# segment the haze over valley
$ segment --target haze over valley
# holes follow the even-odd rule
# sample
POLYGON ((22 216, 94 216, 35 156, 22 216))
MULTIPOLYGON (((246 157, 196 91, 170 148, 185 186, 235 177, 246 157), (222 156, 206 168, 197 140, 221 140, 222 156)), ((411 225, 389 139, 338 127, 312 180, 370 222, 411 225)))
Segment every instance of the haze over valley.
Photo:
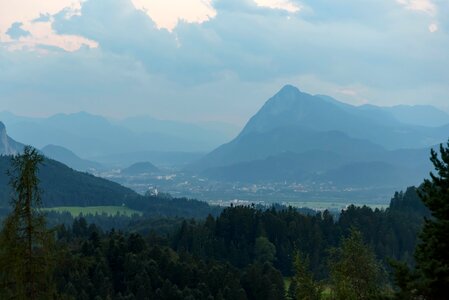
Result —
MULTIPOLYGON (((0 113, 10 135, 25 144, 33 145, 48 157, 59 161, 76 170, 93 174, 122 184, 141 194, 150 193, 166 193, 180 197, 184 196, 226 206, 232 203, 279 203, 323 209, 328 208, 339 209, 352 203, 382 206, 388 204, 389 198, 394 192, 420 183, 432 169, 428 158, 430 149, 445 141, 449 126, 449 115, 433 106, 407 106, 382 107, 371 105, 354 106, 324 95, 312 95, 286 84, 261 107, 239 132, 236 126, 223 123, 188 123, 158 120, 150 117, 139 117, 115 120, 83 112, 72 114, 60 114, 46 118, 28 118, 5 112, 0 113)), ((7 136, 3 129, 2 154, 17 154, 19 144, 7 136)))

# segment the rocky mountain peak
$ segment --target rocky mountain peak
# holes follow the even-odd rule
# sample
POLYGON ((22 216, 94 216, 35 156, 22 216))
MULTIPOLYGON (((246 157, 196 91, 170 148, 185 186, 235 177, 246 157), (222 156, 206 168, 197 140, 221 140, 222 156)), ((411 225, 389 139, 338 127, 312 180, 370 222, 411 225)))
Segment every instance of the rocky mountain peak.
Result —
POLYGON ((3 122, 0 121, 0 155, 14 155, 22 151, 23 147, 23 145, 17 142, 10 138, 7 134, 6 127, 3 122))

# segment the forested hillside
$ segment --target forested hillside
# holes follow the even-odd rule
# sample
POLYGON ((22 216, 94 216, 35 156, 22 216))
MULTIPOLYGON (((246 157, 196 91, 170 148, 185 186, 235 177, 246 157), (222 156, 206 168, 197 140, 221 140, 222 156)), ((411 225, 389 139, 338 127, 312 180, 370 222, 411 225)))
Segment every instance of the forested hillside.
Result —
MULTIPOLYGON (((39 177, 40 183, 39 187, 42 191, 42 197, 43 205, 47 207, 56 206, 78 206, 113 205, 131 204, 139 199, 139 195, 133 191, 118 184, 89 174, 76 171, 57 161, 46 158, 39 171, 39 177)), ((11 156, 0 156, 0 206, 7 206, 11 197, 11 190, 9 186, 9 178, 6 173, 10 166, 11 156)))
MULTIPOLYGON (((384 270, 389 270, 388 259, 401 259, 412 263, 412 255, 424 215, 428 215, 428 211, 422 206, 414 188, 410 188, 404 193, 397 193, 392 200, 390 208, 384 211, 367 208, 348 207, 337 219, 326 212, 313 215, 304 215, 291 208, 261 210, 251 207, 232 207, 225 210, 216 218, 210 216, 204 221, 170 219, 148 222, 137 218, 121 231, 104 231, 94 224, 88 224, 84 218, 75 219, 70 226, 59 226, 57 242, 60 251, 55 272, 56 288, 61 297, 80 299, 178 299, 286 299, 294 296, 294 291, 284 284, 284 277, 296 276, 294 257, 298 251, 307 258, 313 279, 331 286, 329 263, 332 259, 330 249, 339 247, 343 238, 349 236, 352 228, 360 230, 364 241, 381 261, 384 270)), ((383 278, 391 285, 388 273, 384 271, 383 278)))
MULTIPOLYGON (((148 216, 179 216, 197 218, 201 218, 205 217, 209 214, 216 214, 222 209, 211 207, 205 202, 183 198, 173 198, 168 195, 152 196, 151 195, 143 196, 138 194, 132 190, 122 186, 117 183, 85 173, 76 171, 54 160, 46 158, 39 169, 38 174, 40 182, 38 187, 42 192, 42 203, 44 207, 79 206, 83 207, 94 206, 125 206, 142 212, 148 216)), ((6 174, 10 168, 11 156, 0 156, 0 191, 0 214, 7 211, 12 194, 12 190, 9 184, 11 178, 6 174)))

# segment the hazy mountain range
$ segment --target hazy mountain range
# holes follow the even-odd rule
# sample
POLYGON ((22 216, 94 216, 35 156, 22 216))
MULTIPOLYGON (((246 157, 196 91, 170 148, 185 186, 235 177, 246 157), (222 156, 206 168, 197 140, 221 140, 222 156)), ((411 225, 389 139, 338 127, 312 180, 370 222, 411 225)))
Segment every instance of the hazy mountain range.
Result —
MULTIPOLYGON (((238 130, 235 126, 223 123, 203 123, 195 124, 172 121, 160 120, 149 117, 135 117, 122 120, 109 120, 103 117, 90 114, 83 112, 71 114, 59 114, 46 118, 32 118, 17 116, 8 112, 0 112, 0 118, 6 125, 11 136, 22 142, 40 149, 48 145, 58 145, 70 150, 83 158, 93 158, 110 162, 111 157, 118 157, 122 154, 130 153, 193 152, 199 152, 204 153, 231 139, 236 134, 238 130)), ((125 166, 131 162, 127 161, 121 164, 125 166)), ((112 162, 120 165, 120 160, 112 162)))
POLYGON ((446 141, 449 136, 449 116, 436 108, 417 106, 378 107, 374 106, 354 106, 340 102, 328 96, 307 94, 288 84, 275 95, 252 117, 238 136, 230 142, 219 147, 187 168, 189 170, 217 180, 256 182, 282 181, 283 180, 332 182, 339 185, 368 186, 398 186, 417 184, 427 175, 431 168, 428 158, 430 149, 437 144, 446 141))
MULTIPOLYGON (((287 85, 265 103, 235 138, 205 155, 197 152, 230 139, 235 128, 221 124, 189 124, 171 121, 162 121, 147 117, 136 117, 118 121, 110 121, 105 118, 85 113, 67 115, 61 114, 46 118, 34 118, 20 117, 6 112, 0 113, 0 119, 11 125, 7 128, 13 137, 25 143, 40 148, 47 157, 60 161, 77 170, 83 171, 104 169, 104 165, 119 165, 125 174, 152 173, 159 169, 153 165, 188 165, 184 170, 216 180, 250 182, 293 181, 326 182, 346 186, 388 186, 401 187, 420 183, 432 168, 428 158, 430 148, 447 140, 449 133, 449 115, 433 107, 427 106, 410 106, 380 107, 369 105, 353 106, 324 95, 312 95, 302 92, 295 87, 287 85), (81 157, 94 157, 94 159, 85 159, 81 157)), ((0 122, 0 154, 12 155, 21 150, 23 146, 8 136, 4 125, 0 122)))
POLYGON ((40 149, 42 153, 49 158, 59 161, 72 168, 79 171, 92 171, 104 169, 104 166, 99 163, 81 158, 71 151, 63 147, 55 145, 48 145, 40 149))

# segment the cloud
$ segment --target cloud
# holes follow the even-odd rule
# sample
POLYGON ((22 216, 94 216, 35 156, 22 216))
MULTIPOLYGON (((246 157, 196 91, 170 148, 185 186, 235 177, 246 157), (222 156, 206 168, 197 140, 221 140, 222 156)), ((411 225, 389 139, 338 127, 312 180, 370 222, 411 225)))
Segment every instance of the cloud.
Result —
POLYGON ((22 0, 17 0, 13 1, 0 1, 0 42, 10 50, 29 49, 37 49, 41 50, 46 47, 54 47, 69 51, 75 51, 79 49, 83 46, 92 47, 98 47, 97 43, 78 35, 59 35, 52 29, 53 21, 52 15, 59 13, 63 13, 66 19, 79 14, 80 9, 83 0, 48 0, 44 1, 22 0))
POLYGON ((287 11, 291 13, 295 13, 301 10, 301 6, 299 4, 292 2, 288 0, 255 0, 256 4, 263 7, 266 7, 274 9, 279 9, 287 11))
POLYGON ((138 9, 143 11, 150 16, 150 17, 155 23, 158 28, 164 28, 170 31, 174 29, 180 20, 189 23, 201 23, 207 21, 215 16, 216 13, 211 4, 211 0, 192 0, 188 1, 170 0, 132 0, 133 5, 138 9))
POLYGON ((8 107, 33 113, 33 109, 52 112, 85 110, 103 114, 133 115, 144 112, 164 118, 205 119, 230 120, 241 123, 253 114, 263 102, 285 83, 290 82, 309 92, 327 94, 352 103, 394 104, 405 103, 428 103, 443 105, 449 100, 449 69, 447 22, 441 18, 444 7, 435 0, 435 15, 431 15, 425 10, 410 10, 407 5, 390 0, 347 0, 344 5, 334 0, 308 0, 283 2, 300 8, 298 12, 264 6, 250 0, 221 0, 188 2, 199 6, 198 15, 177 8, 163 20, 159 18, 168 6, 150 10, 147 1, 137 5, 135 0, 89 0, 81 3, 78 9, 73 9, 66 3, 48 12, 42 9, 36 10, 22 21, 12 19, 5 31, 15 22, 23 22, 21 28, 30 32, 30 37, 21 37, 16 41, 2 39, 0 43, 0 110, 8 107), (5 51, 14 46, 21 50, 33 48, 42 52, 24 51, 5 51), (429 34, 436 28, 439 34, 429 34), (59 51, 63 48, 74 52, 59 51))
POLYGON ((437 11, 437 9, 434 3, 430 0, 396 0, 399 4, 403 5, 405 8, 409 10, 422 12, 426 13, 430 15, 435 15, 437 11))

